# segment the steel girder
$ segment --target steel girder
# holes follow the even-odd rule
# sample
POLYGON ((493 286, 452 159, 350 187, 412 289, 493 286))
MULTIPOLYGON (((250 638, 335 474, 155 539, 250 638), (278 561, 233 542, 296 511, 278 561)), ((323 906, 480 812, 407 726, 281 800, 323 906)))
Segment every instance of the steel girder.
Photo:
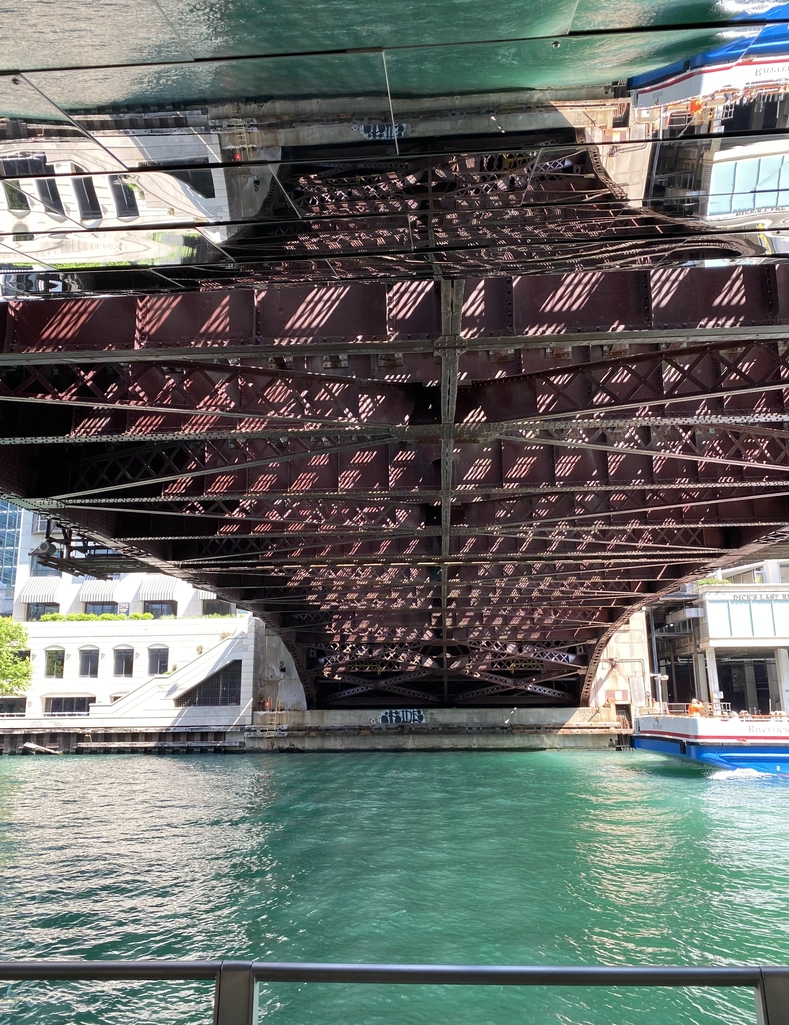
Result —
POLYGON ((603 641, 631 610, 708 566, 728 561, 789 521, 789 368, 785 269, 774 265, 646 270, 533 277, 274 287, 259 290, 7 304, 0 356, 1 485, 7 495, 134 556, 209 588, 266 617, 289 644, 313 702, 577 700, 582 678, 591 679, 603 641))

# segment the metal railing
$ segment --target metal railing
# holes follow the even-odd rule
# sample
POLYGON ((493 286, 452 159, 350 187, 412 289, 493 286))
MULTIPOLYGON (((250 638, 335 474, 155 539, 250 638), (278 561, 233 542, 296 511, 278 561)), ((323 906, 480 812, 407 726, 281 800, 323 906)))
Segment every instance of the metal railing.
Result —
POLYGON ((51 981, 159 981, 215 980, 213 1025, 255 1025, 257 1018, 257 982, 285 982, 494 986, 603 987, 746 987, 754 989, 757 1025, 789 1025, 789 967, 517 967, 513 966, 284 963, 221 960, 203 961, 146 960, 142 961, 50 961, 0 962, 0 981, 44 980, 51 981))

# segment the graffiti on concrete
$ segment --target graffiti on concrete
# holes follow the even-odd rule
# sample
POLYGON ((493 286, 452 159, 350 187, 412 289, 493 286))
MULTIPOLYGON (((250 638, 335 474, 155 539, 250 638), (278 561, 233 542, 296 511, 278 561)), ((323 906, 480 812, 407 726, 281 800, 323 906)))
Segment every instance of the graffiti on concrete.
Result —
POLYGON ((355 124, 352 126, 353 130, 361 132, 365 138, 371 141, 389 141, 405 137, 406 125, 402 124, 355 124))
POLYGON ((412 724, 421 724, 426 722, 424 712, 420 709, 389 709, 380 713, 380 715, 370 720, 371 724, 391 725, 412 724))

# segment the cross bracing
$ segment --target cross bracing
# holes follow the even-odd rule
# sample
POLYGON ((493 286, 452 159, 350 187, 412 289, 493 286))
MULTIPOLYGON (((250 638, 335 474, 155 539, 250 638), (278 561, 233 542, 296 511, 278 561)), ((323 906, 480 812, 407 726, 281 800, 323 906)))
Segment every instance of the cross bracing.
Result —
MULTIPOLYGON (((368 303, 358 323, 349 304, 334 326, 331 357, 309 355, 310 338, 279 339, 295 353, 289 365, 271 366, 266 350, 268 298, 250 293, 194 293, 157 299, 159 326, 179 347, 161 359, 161 339, 150 324, 138 335, 145 297, 8 303, 0 376, 0 405, 6 456, 3 486, 33 508, 210 589, 266 617, 297 655, 310 700, 318 703, 576 701, 603 639, 637 607, 711 566, 725 562, 787 522, 789 353, 783 340, 780 266, 672 271, 683 293, 681 318, 692 326, 678 338, 655 323, 653 271, 612 272, 593 281, 573 273, 541 281, 542 294, 627 296, 633 331, 600 325, 600 307, 552 310, 552 334, 503 336, 497 303, 483 325, 468 312, 488 287, 484 281, 418 283, 424 323, 433 325, 393 369, 380 364, 379 353, 401 344, 386 317, 372 349, 368 303), (201 317, 215 325, 221 304, 248 309, 247 335, 216 337, 214 325, 201 337, 201 317), (90 325, 112 315, 117 343, 106 359, 90 325), (650 307, 639 325, 632 294, 650 307), (513 354, 498 363, 489 355, 505 345, 513 354), (709 318, 709 295, 724 296, 709 318)), ((496 285, 512 301, 507 314, 514 333, 532 299, 514 279, 496 285)), ((280 305, 292 311, 321 302, 318 292, 280 286, 280 305)), ((378 285, 383 310, 392 309, 386 286, 378 285)))

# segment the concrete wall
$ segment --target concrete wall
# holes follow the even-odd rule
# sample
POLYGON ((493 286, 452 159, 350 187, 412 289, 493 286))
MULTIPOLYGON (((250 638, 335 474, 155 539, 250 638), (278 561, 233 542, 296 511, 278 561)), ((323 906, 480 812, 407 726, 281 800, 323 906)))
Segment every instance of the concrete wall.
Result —
MULTIPOLYGON (((456 708, 426 708, 421 709, 427 723, 469 725, 481 724, 542 725, 563 726, 567 724, 580 725, 587 722, 614 722, 616 718, 611 708, 527 708, 509 709, 505 707, 460 709, 456 708)), ((265 725, 269 722, 285 723, 291 727, 319 728, 331 726, 368 726, 373 719, 379 718, 384 709, 364 708, 360 709, 332 709, 301 711, 293 710, 271 717, 259 712, 254 715, 254 725, 265 725)))
POLYGON ((645 612, 637 612, 630 619, 627 625, 616 632, 604 650, 590 694, 590 705, 600 707, 605 705, 624 704, 643 705, 648 703, 647 696, 650 692, 650 674, 649 647, 645 612))
POLYGON ((292 657, 280 637, 267 629, 263 638, 262 667, 259 689, 259 707, 273 711, 282 710, 306 710, 307 704, 304 690, 300 680, 292 657))
POLYGON ((404 734, 341 735, 324 734, 265 737, 246 736, 245 751, 289 753, 314 752, 402 751, 485 750, 535 751, 555 749, 582 750, 612 750, 619 746, 617 736, 608 733, 597 735, 571 735, 548 732, 536 734, 422 734, 413 732, 404 734))

